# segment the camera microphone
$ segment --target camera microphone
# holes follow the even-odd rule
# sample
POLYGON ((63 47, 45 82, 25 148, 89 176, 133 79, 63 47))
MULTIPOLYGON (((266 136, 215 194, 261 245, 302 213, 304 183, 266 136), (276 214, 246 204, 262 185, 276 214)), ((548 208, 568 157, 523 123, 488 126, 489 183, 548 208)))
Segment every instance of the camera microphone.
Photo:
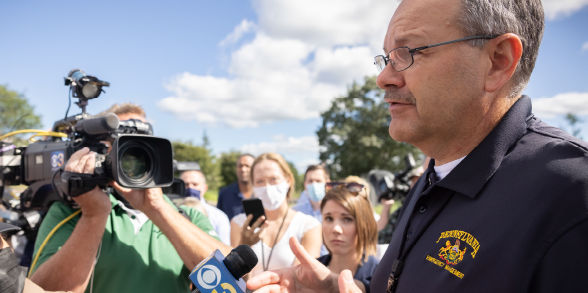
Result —
POLYGON ((111 85, 110 83, 105 81, 100 80, 93 76, 86 75, 85 72, 79 69, 73 69, 68 73, 68 77, 65 78, 65 85, 70 86, 74 91, 74 96, 84 100, 96 98, 100 95, 102 91, 102 87, 111 85))
POLYGON ((246 284, 242 277, 249 272, 256 265, 258 261, 257 257, 251 248, 246 245, 240 245, 227 254, 226 259, 218 249, 212 254, 197 265, 190 275, 190 279, 194 284, 196 288, 193 292, 209 293, 216 292, 246 293, 246 284))
POLYGON ((106 134, 118 129, 119 124, 119 120, 117 116, 113 113, 109 113, 109 114, 99 117, 81 120, 76 123, 75 128, 77 132, 84 133, 90 135, 97 135, 106 134))

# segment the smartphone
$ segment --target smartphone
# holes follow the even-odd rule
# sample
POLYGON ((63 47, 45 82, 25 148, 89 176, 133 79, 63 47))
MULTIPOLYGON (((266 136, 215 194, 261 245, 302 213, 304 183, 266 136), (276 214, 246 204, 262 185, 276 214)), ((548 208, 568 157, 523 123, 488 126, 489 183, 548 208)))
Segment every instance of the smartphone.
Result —
POLYGON ((242 200, 243 207, 246 215, 253 214, 253 217, 249 224, 250 227, 259 217, 264 216, 265 216, 265 212, 262 203, 261 199, 257 198, 248 198, 250 199, 246 199, 242 200))

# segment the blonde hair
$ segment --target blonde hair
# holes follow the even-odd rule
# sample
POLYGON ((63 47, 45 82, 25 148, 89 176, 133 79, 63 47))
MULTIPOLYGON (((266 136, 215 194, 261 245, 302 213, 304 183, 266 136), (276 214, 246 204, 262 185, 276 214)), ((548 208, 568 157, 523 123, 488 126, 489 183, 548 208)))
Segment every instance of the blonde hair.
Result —
POLYGON ((369 202, 369 198, 370 190, 368 182, 364 179, 358 176, 352 175, 349 176, 347 176, 344 180, 345 183, 353 182, 361 184, 365 187, 364 188, 360 194, 361 194, 367 198, 369 202))
MULTIPOLYGON (((343 186, 336 186, 329 190, 326 194, 321 203, 321 214, 327 202, 331 200, 342 206, 355 220, 357 243, 355 249, 356 253, 363 256, 362 257, 365 262, 370 255, 375 255, 377 250, 377 239, 378 235, 377 226, 371 205, 367 197, 362 195, 361 193, 356 194, 349 191, 343 186)), ((331 250, 327 247, 329 251, 331 250)))
POLYGON ((290 185, 287 196, 289 199, 293 196, 295 188, 295 182, 294 177, 289 165, 286 161, 280 154, 271 152, 265 153, 260 155, 256 157, 251 167, 250 178, 251 182, 254 182, 254 174, 255 166, 262 161, 267 160, 276 162, 279 166, 282 171, 285 178, 289 181, 290 185))
POLYGON ((102 114, 113 113, 116 115, 126 114, 131 113, 139 115, 143 117, 144 118, 146 118, 146 114, 143 108, 140 106, 136 104, 130 103, 124 103, 120 104, 114 104, 106 110, 101 113, 102 114))

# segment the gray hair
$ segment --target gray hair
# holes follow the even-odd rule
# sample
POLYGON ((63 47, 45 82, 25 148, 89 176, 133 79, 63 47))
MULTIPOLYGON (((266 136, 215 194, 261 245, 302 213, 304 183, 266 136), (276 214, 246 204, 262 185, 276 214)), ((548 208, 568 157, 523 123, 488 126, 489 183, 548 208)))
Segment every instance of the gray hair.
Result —
MULTIPOLYGON (((519 95, 528 83, 536 61, 544 28, 544 12, 541 0, 462 0, 462 12, 458 17, 458 21, 466 35, 500 35, 506 33, 513 33, 519 36, 522 42, 523 48, 523 52, 517 68, 512 78, 513 86, 511 90, 510 97, 515 97, 519 95)), ((484 40, 475 40, 471 42, 476 46, 480 47, 484 44, 484 40)))

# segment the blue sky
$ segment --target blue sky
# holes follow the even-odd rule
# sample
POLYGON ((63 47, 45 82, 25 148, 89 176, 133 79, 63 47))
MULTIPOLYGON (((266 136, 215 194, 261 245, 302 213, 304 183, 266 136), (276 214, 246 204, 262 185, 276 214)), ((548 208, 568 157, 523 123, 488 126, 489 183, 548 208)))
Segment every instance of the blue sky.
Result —
MULTIPOLYGON (((302 170, 308 164, 318 162, 318 143, 315 132, 320 125, 319 113, 327 108, 334 97, 343 95, 351 82, 376 73, 372 63, 373 55, 380 54, 384 34, 397 3, 385 0, 299 0, 139 1, 38 1, 1 1, 0 6, 3 16, 0 20, 0 83, 25 95, 42 119, 45 128, 50 128, 54 121, 62 118, 67 108, 68 88, 62 82, 70 69, 81 68, 88 74, 110 82, 111 86, 99 98, 90 101, 88 112, 96 114, 116 102, 135 102, 144 106, 158 136, 200 144, 204 131, 208 135, 214 154, 235 149, 256 154, 267 151, 278 151, 302 170)), ((560 117, 570 111, 584 119, 582 136, 588 139, 588 0, 543 0, 548 19, 536 69, 525 92, 534 99, 535 114, 557 126, 568 126, 560 117)), ((69 114, 79 112, 73 104, 69 114)))

